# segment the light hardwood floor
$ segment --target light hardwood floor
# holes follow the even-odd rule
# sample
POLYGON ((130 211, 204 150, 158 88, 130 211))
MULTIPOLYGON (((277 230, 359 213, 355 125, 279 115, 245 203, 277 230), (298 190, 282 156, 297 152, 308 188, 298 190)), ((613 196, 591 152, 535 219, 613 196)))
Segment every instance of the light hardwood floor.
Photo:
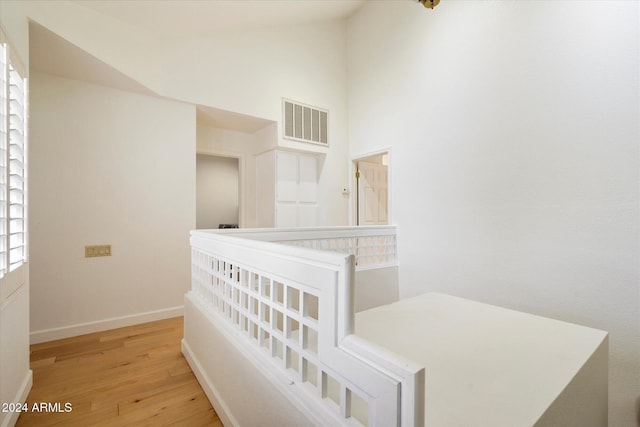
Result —
POLYGON ((183 334, 183 317, 164 320, 35 345, 31 345, 31 368, 33 372, 33 387, 27 399, 29 411, 20 415, 16 426, 176 426, 207 426, 222 427, 221 423, 181 353, 180 344, 183 334), (31 412, 33 404, 41 402, 59 404, 63 411, 67 402, 73 406, 70 412, 31 412))

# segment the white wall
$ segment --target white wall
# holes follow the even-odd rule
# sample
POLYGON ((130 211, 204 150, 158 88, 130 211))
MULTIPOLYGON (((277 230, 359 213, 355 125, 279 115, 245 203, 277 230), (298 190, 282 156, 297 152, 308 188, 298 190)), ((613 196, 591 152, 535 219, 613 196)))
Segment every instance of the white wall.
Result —
POLYGON ((30 174, 31 323, 32 339, 37 341, 85 332, 93 328, 112 327, 167 316, 180 314, 184 294, 190 287, 189 232, 195 225, 195 108, 189 105, 32 72, 31 87, 30 174), (112 244, 112 257, 84 258, 84 245, 112 244))
POLYGON ((406 297, 428 291, 440 291, 610 331, 610 426, 636 426, 634 408, 640 393, 639 182, 639 3, 623 1, 594 2, 553 1, 444 1, 432 12, 413 2, 369 1, 348 23, 349 111, 350 147, 352 157, 391 145, 392 209, 398 226, 401 296, 406 297))
POLYGON ((156 92, 162 96, 280 122, 282 116, 281 105, 283 97, 330 110, 330 130, 329 137, 331 148, 324 161, 319 180, 319 223, 330 225, 343 225, 348 223, 348 199, 342 195, 341 188, 348 185, 349 175, 347 126, 346 55, 346 21, 335 21, 296 26, 219 31, 214 34, 191 39, 178 34, 171 40, 167 40, 167 34, 151 34, 69 1, 28 1, 29 15, 31 19, 156 92), (101 28, 98 35, 94 28, 101 28))
POLYGON ((77 46, 110 66, 158 93, 163 85, 163 70, 157 61, 166 43, 167 32, 162 36, 147 33, 126 23, 101 14, 70 0, 31 0, 24 2, 2 2, 6 3, 24 3, 23 7, 29 18, 77 46))
MULTIPOLYGON (((228 31, 214 36, 178 41, 166 48, 163 69, 169 70, 163 93, 168 96, 279 122, 282 117, 282 97, 328 109, 330 113, 330 150, 323 163, 319 181, 319 224, 343 225, 348 223, 348 200, 341 195, 341 187, 348 185, 348 151, 346 111, 346 27, 343 21, 299 26, 228 31), (173 67, 173 63, 180 63, 181 67, 173 67)), ((281 129, 277 133, 281 140, 281 129)))
POLYGON ((28 70, 29 64, 29 45, 28 22, 28 13, 24 2, 3 2, 0 5, 0 24, 13 48, 15 53, 17 53, 24 67, 28 70))
POLYGON ((218 228, 219 224, 239 224, 239 170, 238 159, 234 158, 198 154, 196 160, 196 229, 203 229, 218 228))

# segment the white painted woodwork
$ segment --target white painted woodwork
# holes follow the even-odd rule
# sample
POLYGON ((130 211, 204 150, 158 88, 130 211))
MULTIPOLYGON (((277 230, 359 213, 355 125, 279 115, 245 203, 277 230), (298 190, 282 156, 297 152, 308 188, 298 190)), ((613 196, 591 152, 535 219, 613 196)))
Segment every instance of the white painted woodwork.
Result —
MULTIPOLYGON (((356 416, 367 426, 422 426, 422 406, 413 404, 423 398, 424 369, 352 335, 354 308, 353 304, 355 259, 354 255, 304 248, 251 239, 260 235, 264 241, 278 230, 217 230, 192 232, 192 290, 187 297, 187 304, 199 305, 219 331, 258 368, 266 378, 271 380, 275 389, 283 393, 315 425, 357 425, 356 416)), ((199 361, 208 356, 194 349, 203 345, 198 342, 209 340, 191 327, 188 314, 186 319, 185 348, 191 360, 199 361)), ((212 376, 194 362, 192 366, 205 384, 211 384, 212 376)), ((215 397, 214 391, 229 385, 204 386, 215 397)), ((306 233, 323 233, 320 228, 306 233)), ((212 398, 213 405, 221 398, 212 398)))
POLYGON ((251 427, 264 425, 266 421, 275 426, 305 426, 312 425, 308 417, 291 402, 288 395, 280 390, 289 386, 279 378, 269 377, 270 371, 261 369, 248 345, 234 338, 235 331, 218 324, 218 319, 196 298, 187 293, 184 305, 184 319, 185 331, 182 343, 182 352, 212 405, 225 426, 251 427))
POLYGON ((266 152, 256 157, 257 202, 257 222, 259 227, 311 227, 317 225, 318 209, 318 161, 314 155, 280 150, 266 152))
POLYGON ((317 204, 312 204, 300 203, 297 207, 296 214, 297 212, 297 225, 300 227, 312 227, 317 225, 317 204))
POLYGON ((35 331, 30 333, 30 344, 35 344, 57 340, 119 328, 181 316, 183 315, 183 305, 163 309, 137 313, 130 315, 116 317, 89 322, 35 331))
POLYGON ((388 223, 388 165, 359 161, 358 166, 359 175, 358 182, 358 225, 383 225, 388 223))
POLYGON ((298 155, 298 201, 306 203, 314 204, 318 203, 317 194, 318 178, 317 161, 316 157, 305 155, 298 155))
POLYGON ((298 155, 287 152, 276 152, 276 200, 279 202, 297 202, 298 200, 299 177, 298 168, 298 155))
POLYGON ((275 242, 312 249, 335 252, 354 255, 356 260, 356 269, 377 268, 397 265, 396 232, 396 226, 341 226, 337 227, 283 228, 275 229, 271 228, 230 230, 221 230, 217 233, 257 240, 275 242))
POLYGON ((275 151, 269 151, 255 157, 256 167, 256 223, 258 227, 273 227, 276 222, 275 199, 276 201, 275 166, 275 151))
POLYGON ((298 209, 297 204, 293 203, 285 203, 281 202, 276 205, 276 224, 288 224, 289 226, 293 226, 297 225, 298 221, 298 209))
MULTIPOLYGON (((32 385, 32 372, 29 368, 29 288, 28 284, 23 282, 18 288, 9 295, 3 296, 0 300, 0 403, 21 403, 25 402, 32 385)), ((0 411, 0 427, 13 426, 17 420, 19 413, 15 412, 6 412, 0 411)), ((23 267, 11 273, 19 272, 26 267, 23 267)))
POLYGON ((354 255, 356 260, 356 270, 354 288, 354 310, 357 312, 397 301, 399 297, 398 272, 396 241, 396 226, 370 226, 346 227, 328 227, 277 229, 249 229, 221 231, 229 233, 235 236, 258 240, 276 242, 288 245, 320 250, 325 250, 354 255))

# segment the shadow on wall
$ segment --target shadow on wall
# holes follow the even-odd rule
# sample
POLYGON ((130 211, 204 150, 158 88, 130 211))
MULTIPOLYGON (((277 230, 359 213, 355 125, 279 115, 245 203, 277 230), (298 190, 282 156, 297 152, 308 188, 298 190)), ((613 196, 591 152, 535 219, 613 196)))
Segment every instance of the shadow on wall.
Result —
POLYGON ((640 427, 640 395, 636 400, 636 418, 637 416, 636 422, 638 427, 640 427))

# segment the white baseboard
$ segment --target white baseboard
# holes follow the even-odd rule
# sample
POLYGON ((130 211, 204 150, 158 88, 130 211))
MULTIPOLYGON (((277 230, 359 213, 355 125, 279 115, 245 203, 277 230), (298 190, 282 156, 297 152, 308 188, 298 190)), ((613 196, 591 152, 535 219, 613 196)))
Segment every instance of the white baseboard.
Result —
POLYGON ((184 356, 195 375, 199 383, 215 410, 223 425, 230 426, 239 427, 240 425, 237 420, 231 413, 228 407, 222 399, 219 392, 212 383, 208 376, 189 346, 187 342, 183 339, 182 342, 182 352, 184 356))
MULTIPOLYGON (((230 407, 221 396, 212 379, 212 372, 206 370, 211 368, 199 362, 197 355, 188 343, 187 339, 193 340, 193 345, 197 348, 200 339, 211 339, 208 335, 209 327, 216 330, 216 335, 220 333, 215 342, 223 354, 231 355, 235 349, 241 357, 233 362, 234 369, 244 371, 253 380, 252 375, 257 375, 255 383, 268 382, 271 395, 263 399, 268 402, 276 402, 276 406, 286 410, 296 410, 306 420, 295 425, 324 426, 341 425, 338 413, 320 405, 312 397, 312 392, 299 384, 294 384, 289 377, 285 377, 265 358, 262 350, 244 340, 239 330, 234 330, 225 319, 219 318, 215 312, 206 309, 198 299, 192 295, 193 290, 185 296, 185 308, 187 319, 195 314, 205 318, 190 325, 187 320, 184 325, 191 328, 198 324, 198 329, 190 329, 191 334, 185 330, 185 337, 182 341, 182 352, 200 384, 219 417, 225 426, 241 427, 238 418, 243 419, 243 414, 237 410, 244 407, 227 396, 230 407), (231 407, 235 409, 236 417, 232 412, 231 407)), ((200 354, 201 359, 207 355, 200 354)))
POLYGON ((183 306, 169 308, 141 313, 96 321, 31 332, 30 335, 30 343, 33 344, 72 337, 97 332, 129 326, 159 320, 175 317, 183 316, 184 310, 183 306))
MULTIPOLYGON (((32 370, 28 370, 22 383, 14 399, 9 402, 18 402, 22 403, 26 402, 27 396, 31 389, 33 381, 33 375, 32 370)), ((19 412, 11 412, 4 414, 7 416, 3 419, 0 427, 13 427, 16 423, 20 414, 19 412)))

